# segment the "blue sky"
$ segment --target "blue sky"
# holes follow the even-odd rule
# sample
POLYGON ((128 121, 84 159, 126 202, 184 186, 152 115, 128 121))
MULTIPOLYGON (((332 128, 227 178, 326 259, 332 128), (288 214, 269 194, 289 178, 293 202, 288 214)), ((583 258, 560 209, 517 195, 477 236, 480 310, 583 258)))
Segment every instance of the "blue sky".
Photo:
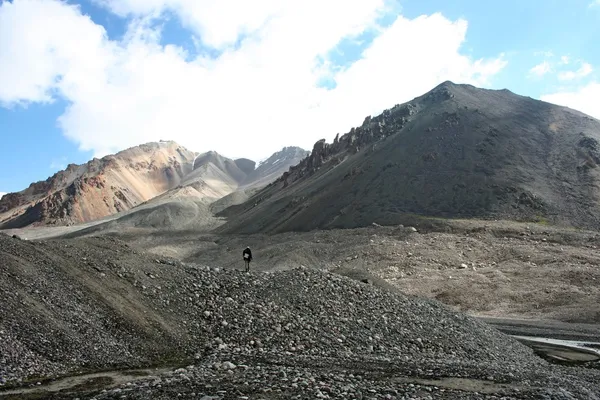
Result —
POLYGON ((600 119, 600 51, 600 0, 541 0, 517 1, 365 0, 355 6, 341 0, 290 2, 239 0, 239 6, 225 8, 214 0, 81 0, 0 0, 0 130, 3 145, 0 151, 0 193, 23 190, 33 181, 43 180, 72 162, 77 164, 144 142, 170 138, 196 151, 216 150, 229 157, 263 158, 287 145, 299 145, 309 149, 320 138, 330 139, 361 123, 365 116, 420 95, 445 79, 492 88, 508 88, 514 92, 577 108, 600 119))

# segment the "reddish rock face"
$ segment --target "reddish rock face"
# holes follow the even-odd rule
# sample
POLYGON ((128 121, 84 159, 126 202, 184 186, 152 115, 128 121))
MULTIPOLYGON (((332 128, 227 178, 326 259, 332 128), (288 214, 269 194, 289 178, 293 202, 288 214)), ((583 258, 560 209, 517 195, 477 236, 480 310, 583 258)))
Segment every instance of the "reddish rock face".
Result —
POLYGON ((0 201, 0 228, 4 229, 24 227, 30 225, 68 225, 98 219, 118 212, 127 210, 164 192, 178 185, 186 174, 191 172, 195 154, 173 142, 163 142, 141 145, 101 159, 94 159, 83 165, 70 164, 67 168, 44 181, 34 183, 22 192, 6 194, 0 201))

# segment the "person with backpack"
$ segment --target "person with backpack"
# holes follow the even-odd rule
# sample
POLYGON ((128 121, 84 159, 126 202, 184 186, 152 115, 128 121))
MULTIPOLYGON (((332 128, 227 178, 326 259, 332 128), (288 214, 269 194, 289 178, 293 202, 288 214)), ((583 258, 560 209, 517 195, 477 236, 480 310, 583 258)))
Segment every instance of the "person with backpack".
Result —
POLYGON ((245 262, 245 271, 248 272, 249 272, 250 267, 250 263, 252 260, 252 254, 250 249, 248 245, 243 251, 243 258, 245 262))

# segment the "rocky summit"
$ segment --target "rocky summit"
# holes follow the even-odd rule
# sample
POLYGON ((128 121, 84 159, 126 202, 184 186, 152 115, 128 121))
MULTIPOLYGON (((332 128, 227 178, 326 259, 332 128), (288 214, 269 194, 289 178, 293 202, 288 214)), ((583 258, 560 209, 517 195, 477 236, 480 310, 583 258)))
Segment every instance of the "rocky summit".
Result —
POLYGON ((389 399, 416 398, 537 398, 598 399, 600 372, 551 365, 534 355, 532 350, 483 323, 449 309, 439 303, 396 293, 331 273, 302 267, 280 272, 251 273, 152 257, 112 237, 30 242, 0 234, 0 301, 4 308, 0 321, 0 397, 42 395, 46 398, 115 399, 125 398, 276 399, 290 398, 389 399), (60 380, 60 376, 82 375, 74 380, 60 380), (122 379, 128 369, 135 369, 126 380, 122 379), (96 376, 93 371, 110 371, 96 376))
POLYGON ((392 225, 402 223, 407 214, 449 218, 504 219, 550 223, 566 226, 600 228, 598 182, 600 121, 577 111, 517 95, 507 90, 488 90, 445 82, 424 95, 386 110, 378 116, 366 118, 362 125, 328 143, 324 140, 316 142, 310 156, 284 174, 275 182, 256 194, 243 205, 222 212, 230 221, 221 232, 238 233, 308 231, 312 229, 365 227, 373 223, 392 225))

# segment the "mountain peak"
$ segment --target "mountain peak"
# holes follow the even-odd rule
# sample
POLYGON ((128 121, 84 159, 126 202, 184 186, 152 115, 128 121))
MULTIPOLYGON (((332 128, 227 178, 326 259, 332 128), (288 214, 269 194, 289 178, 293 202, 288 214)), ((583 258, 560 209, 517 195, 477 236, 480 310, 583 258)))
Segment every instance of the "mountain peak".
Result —
POLYGON ((507 90, 490 90, 446 81, 423 95, 403 104, 398 104, 374 117, 367 117, 361 125, 327 143, 323 140, 317 141, 310 155, 273 184, 266 188, 229 216, 231 220, 219 231, 242 233, 268 233, 329 228, 351 228, 373 224, 400 224, 407 215, 423 215, 448 218, 490 218, 534 221, 541 218, 555 223, 597 229, 600 225, 600 177, 597 172, 600 165, 600 121, 569 109, 515 94, 507 90))
POLYGON ((443 87, 450 88, 457 87, 455 86, 459 85, 449 80, 447 80, 443 82, 436 87, 437 88, 443 87))
POLYGON ((146 143, 123 150, 115 154, 93 159, 83 165, 69 164, 66 169, 58 172, 44 181, 33 183, 23 191, 6 195, 0 201, 0 228, 5 229, 36 224, 70 224, 92 220, 129 209, 179 184, 185 174, 189 172, 195 154, 172 141, 146 143))

